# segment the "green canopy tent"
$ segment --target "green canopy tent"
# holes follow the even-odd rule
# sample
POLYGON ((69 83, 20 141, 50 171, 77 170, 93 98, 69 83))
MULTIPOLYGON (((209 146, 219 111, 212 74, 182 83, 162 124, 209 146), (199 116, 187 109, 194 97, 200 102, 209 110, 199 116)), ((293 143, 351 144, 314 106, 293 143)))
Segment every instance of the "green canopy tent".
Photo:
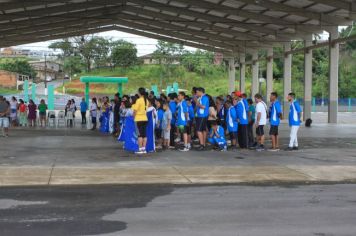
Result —
POLYGON ((89 100, 90 86, 90 83, 106 83, 117 84, 118 86, 118 91, 122 96, 122 84, 128 83, 128 78, 126 77, 108 77, 90 76, 83 76, 85 77, 81 77, 80 80, 83 83, 85 83, 85 98, 88 103, 89 100))

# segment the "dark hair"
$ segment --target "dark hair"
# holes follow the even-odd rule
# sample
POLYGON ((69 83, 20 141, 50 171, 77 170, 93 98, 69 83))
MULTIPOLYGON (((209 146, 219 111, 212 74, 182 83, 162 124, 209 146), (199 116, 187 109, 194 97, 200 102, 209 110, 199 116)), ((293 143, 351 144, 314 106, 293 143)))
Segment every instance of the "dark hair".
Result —
POLYGON ((262 95, 258 93, 257 94, 256 93, 254 97, 257 99, 262 99, 262 95))
POLYGON ((253 100, 250 98, 247 99, 248 104, 253 104, 253 100))
POLYGON ((172 93, 168 94, 168 96, 170 99, 171 100, 175 100, 173 99, 177 98, 177 93, 173 92, 175 93, 172 93))
POLYGON ((95 103, 97 106, 97 101, 96 97, 93 97, 92 99, 92 103, 95 103))
POLYGON ((194 94, 197 92, 197 87, 193 87, 192 90, 194 94))
POLYGON ((131 104, 129 100, 126 100, 124 103, 124 107, 127 108, 131 108, 131 104))
POLYGON ((242 93, 242 97, 245 98, 247 98, 247 94, 246 93, 242 93))
POLYGON ((33 100, 31 98, 29 101, 30 104, 35 104, 33 100))
POLYGON ((118 98, 120 98, 120 93, 116 93, 114 96, 118 98))
POLYGON ((295 93, 292 92, 288 94, 290 96, 294 98, 295 98, 295 93))
POLYGON ((145 88, 142 87, 138 89, 138 93, 142 96, 143 96, 145 104, 145 108, 146 108, 148 99, 148 96, 146 91, 145 88))
POLYGON ((22 104, 24 104, 24 101, 21 99, 19 99, 19 102, 22 104))
POLYGON ((278 93, 276 92, 272 92, 271 95, 276 97, 277 98, 278 97, 278 93))
POLYGON ((163 100, 167 100, 167 96, 163 93, 160 94, 160 99, 163 100))
POLYGON ((130 99, 132 100, 132 104, 135 104, 137 99, 137 97, 135 96, 131 96, 130 99))
POLYGON ((199 91, 204 93, 205 92, 204 88, 200 87, 196 89, 197 93, 199 91))
POLYGON ((186 92, 180 91, 179 94, 180 95, 184 97, 185 97, 186 94, 184 93, 186 92))
POLYGON ((17 101, 16 97, 14 96, 13 95, 12 100, 17 101))
POLYGON ((217 109, 215 103, 215 102, 212 97, 213 96, 207 95, 209 100, 209 107, 215 107, 213 108, 217 109))
POLYGON ((191 101, 191 98, 187 95, 185 95, 184 99, 187 101, 191 101))
POLYGON ((219 123, 215 120, 212 120, 211 122, 210 120, 211 126, 219 125, 217 124, 219 123))

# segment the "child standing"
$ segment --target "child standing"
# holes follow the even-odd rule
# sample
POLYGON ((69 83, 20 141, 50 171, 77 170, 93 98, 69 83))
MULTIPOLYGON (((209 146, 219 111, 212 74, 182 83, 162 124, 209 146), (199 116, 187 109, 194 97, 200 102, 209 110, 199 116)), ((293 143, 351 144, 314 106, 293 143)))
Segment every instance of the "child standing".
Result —
POLYGON ((236 110, 234 106, 232 106, 232 104, 230 100, 227 100, 225 104, 226 106, 227 111, 226 120, 227 130, 228 130, 231 142, 231 146, 234 150, 236 147, 238 131, 238 127, 236 110))
POLYGON ((23 100, 22 99, 18 100, 20 101, 19 110, 19 122, 20 126, 25 127, 23 126, 27 126, 27 107, 23 100))
POLYGON ((179 104, 178 105, 178 118, 177 122, 179 129, 180 133, 183 135, 184 147, 184 148, 179 151, 185 151, 183 152, 189 151, 188 140, 188 129, 187 125, 189 118, 187 102, 185 100, 185 93, 183 92, 179 92, 178 97, 179 104))
POLYGON ((162 135, 164 140, 163 143, 163 147, 164 149, 169 147, 170 141, 171 123, 172 117, 172 113, 169 108, 169 105, 166 103, 164 103, 163 106, 164 112, 165 110, 162 122, 162 135))
POLYGON ((161 149, 162 147, 162 124, 163 120, 164 112, 162 105, 162 101, 161 100, 157 100, 155 101, 157 112, 157 122, 155 130, 155 133, 158 146, 157 144, 156 148, 158 149, 161 149))
POLYGON ((45 103, 44 99, 41 99, 40 103, 38 107, 39 112, 40 122, 41 127, 43 127, 43 122, 46 127, 46 117, 47 105, 45 103))

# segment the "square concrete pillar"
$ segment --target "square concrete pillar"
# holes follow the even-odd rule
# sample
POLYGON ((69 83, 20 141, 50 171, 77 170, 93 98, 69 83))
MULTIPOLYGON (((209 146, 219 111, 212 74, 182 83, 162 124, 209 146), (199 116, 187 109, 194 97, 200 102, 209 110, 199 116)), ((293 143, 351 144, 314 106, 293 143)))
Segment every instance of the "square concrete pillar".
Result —
POLYGON ((229 94, 231 94, 234 90, 235 92, 235 80, 236 74, 235 63, 235 59, 232 57, 233 58, 229 58, 229 73, 228 71, 229 77, 229 94))
POLYGON ((273 48, 268 48, 267 51, 267 61, 266 78, 266 84, 267 82, 266 89, 266 97, 268 104, 269 102, 269 97, 270 95, 273 91, 273 48))
POLYGON ((245 59, 245 53, 241 53, 240 56, 240 85, 240 91, 244 93, 245 91, 245 74, 246 70, 245 59))
POLYGON ((252 53, 252 79, 251 92, 251 96, 252 98, 258 93, 259 89, 259 67, 258 56, 258 52, 257 50, 252 53))
MULTIPOLYGON (((331 123, 337 123, 338 107, 338 76, 339 54, 339 44, 337 43, 330 43, 329 46, 329 101, 328 118, 328 122, 331 123)), ((331 27, 329 31, 329 40, 331 41, 337 39, 339 36, 338 28, 336 25, 335 27, 331 27)))
POLYGON ((288 53, 289 54, 285 53, 291 50, 291 42, 288 42, 284 44, 284 69, 283 88, 284 92, 283 97, 283 115, 285 119, 287 119, 289 114, 289 107, 290 105, 287 99, 288 94, 292 91, 291 86, 291 78, 292 58, 292 54, 288 53))
MULTIPOLYGON (((304 55, 304 120, 311 118, 312 104, 312 61, 313 57, 312 50, 305 50, 304 55)), ((305 47, 312 46, 312 35, 310 35, 304 39, 304 44, 305 47)))

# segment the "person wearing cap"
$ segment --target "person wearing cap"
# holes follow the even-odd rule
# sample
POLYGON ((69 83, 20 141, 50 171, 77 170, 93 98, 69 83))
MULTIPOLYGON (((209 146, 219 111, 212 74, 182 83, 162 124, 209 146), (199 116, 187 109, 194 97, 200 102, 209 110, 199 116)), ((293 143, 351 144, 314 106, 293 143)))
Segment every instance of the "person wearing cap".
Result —
POLYGON ((248 122, 248 111, 247 113, 248 108, 245 103, 243 99, 242 94, 240 91, 235 91, 235 96, 237 99, 236 111, 238 124, 238 141, 240 148, 248 148, 248 128, 247 130, 248 122))

